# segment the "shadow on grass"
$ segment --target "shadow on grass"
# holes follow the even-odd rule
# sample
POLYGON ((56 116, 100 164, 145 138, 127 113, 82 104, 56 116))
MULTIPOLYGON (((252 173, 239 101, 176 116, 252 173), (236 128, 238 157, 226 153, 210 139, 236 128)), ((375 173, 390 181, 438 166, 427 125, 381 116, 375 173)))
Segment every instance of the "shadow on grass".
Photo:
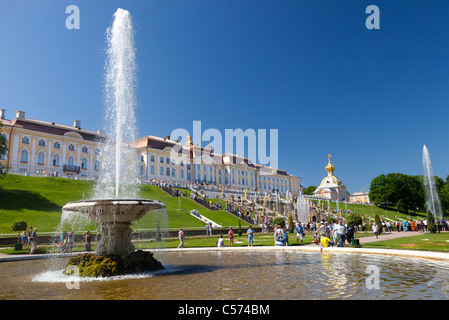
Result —
POLYGON ((58 205, 41 196, 39 193, 25 190, 15 190, 10 189, 6 190, 0 190, 0 209, 7 210, 27 210, 50 211, 60 211, 62 207, 58 205))

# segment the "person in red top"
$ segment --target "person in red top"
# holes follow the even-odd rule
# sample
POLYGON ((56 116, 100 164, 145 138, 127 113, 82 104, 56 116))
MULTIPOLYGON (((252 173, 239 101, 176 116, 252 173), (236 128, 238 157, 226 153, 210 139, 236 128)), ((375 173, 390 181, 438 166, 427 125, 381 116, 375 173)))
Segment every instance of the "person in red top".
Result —
POLYGON ((229 237, 229 245, 230 247, 233 246, 234 234, 233 230, 231 227, 228 233, 229 237))

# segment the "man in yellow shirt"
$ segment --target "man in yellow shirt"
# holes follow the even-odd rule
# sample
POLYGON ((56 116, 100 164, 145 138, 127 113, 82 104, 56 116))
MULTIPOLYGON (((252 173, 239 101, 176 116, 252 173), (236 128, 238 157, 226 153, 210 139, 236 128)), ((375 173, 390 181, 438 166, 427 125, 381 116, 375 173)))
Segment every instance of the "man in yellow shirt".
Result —
POLYGON ((322 251, 324 247, 334 246, 334 242, 329 239, 328 237, 324 236, 322 236, 321 239, 320 244, 321 242, 320 251, 322 251))

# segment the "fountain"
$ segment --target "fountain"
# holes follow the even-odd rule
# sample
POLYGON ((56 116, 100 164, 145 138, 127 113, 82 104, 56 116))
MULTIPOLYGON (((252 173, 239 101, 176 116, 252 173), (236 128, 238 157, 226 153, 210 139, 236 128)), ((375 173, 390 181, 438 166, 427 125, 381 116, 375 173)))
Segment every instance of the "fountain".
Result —
POLYGON ((95 254, 83 254, 70 259, 68 266, 75 265, 79 267, 88 266, 89 270, 80 270, 80 275, 91 276, 107 276, 128 273, 157 270, 164 267, 153 257, 151 252, 136 251, 131 239, 131 223, 140 219, 147 213, 154 210, 165 209, 165 205, 155 200, 140 199, 136 198, 137 190, 137 156, 133 148, 125 142, 132 141, 136 138, 136 122, 134 114, 135 100, 136 67, 132 20, 128 11, 119 8, 114 15, 114 21, 107 33, 108 46, 106 63, 105 94, 107 107, 106 114, 107 127, 105 131, 107 137, 101 149, 100 156, 102 166, 101 175, 95 187, 94 199, 77 201, 66 204, 63 208, 64 213, 81 213, 94 222, 99 223, 101 239, 96 248, 95 254), (98 268, 92 268, 93 261, 97 261, 102 265, 98 268))
POLYGON ((437 189, 436 188, 434 176, 429 153, 427 148, 424 144, 423 149, 423 159, 424 181, 424 185, 426 197, 426 204, 427 210, 430 210, 435 220, 442 220, 443 216, 442 215, 442 208, 437 189))
POLYGON ((298 216, 297 217, 298 221, 302 223, 306 223, 309 222, 310 209, 308 201, 306 197, 300 192, 300 194, 297 199, 297 212, 298 216))

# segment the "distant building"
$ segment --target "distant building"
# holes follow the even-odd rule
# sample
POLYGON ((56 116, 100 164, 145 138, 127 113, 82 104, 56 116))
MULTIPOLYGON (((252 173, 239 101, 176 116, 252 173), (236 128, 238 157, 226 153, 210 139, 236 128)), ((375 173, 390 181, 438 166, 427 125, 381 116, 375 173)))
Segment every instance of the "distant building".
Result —
POLYGON ((369 192, 363 191, 359 192, 356 192, 350 196, 350 203, 366 204, 370 204, 369 196, 369 192))
MULTIPOLYGON (((219 187, 225 187, 236 190, 260 191, 269 193, 277 191, 282 194, 288 193, 299 196, 301 178, 289 174, 283 170, 252 163, 248 158, 239 155, 229 154, 215 154, 212 149, 204 148, 193 144, 190 136, 185 144, 170 140, 169 136, 163 138, 152 136, 146 136, 129 143, 135 148, 139 161, 138 175, 141 181, 163 180, 169 182, 184 184, 204 184, 219 187)), ((0 133, 6 136, 8 147, 8 154, 0 156, 0 165, 6 167, 9 173, 33 176, 55 176, 80 179, 95 179, 99 177, 101 170, 100 150, 103 142, 109 138, 100 131, 94 132, 81 128, 81 121, 74 119, 73 126, 58 124, 51 122, 26 118, 24 111, 17 111, 15 119, 7 120, 5 116, 6 110, 0 108, 0 120, 4 125, 0 133)))
POLYGON ((335 167, 331 163, 331 155, 328 155, 328 163, 325 168, 327 172, 327 176, 322 180, 320 185, 316 189, 313 194, 314 197, 318 197, 324 199, 344 201, 349 201, 350 195, 342 181, 333 174, 335 167))

